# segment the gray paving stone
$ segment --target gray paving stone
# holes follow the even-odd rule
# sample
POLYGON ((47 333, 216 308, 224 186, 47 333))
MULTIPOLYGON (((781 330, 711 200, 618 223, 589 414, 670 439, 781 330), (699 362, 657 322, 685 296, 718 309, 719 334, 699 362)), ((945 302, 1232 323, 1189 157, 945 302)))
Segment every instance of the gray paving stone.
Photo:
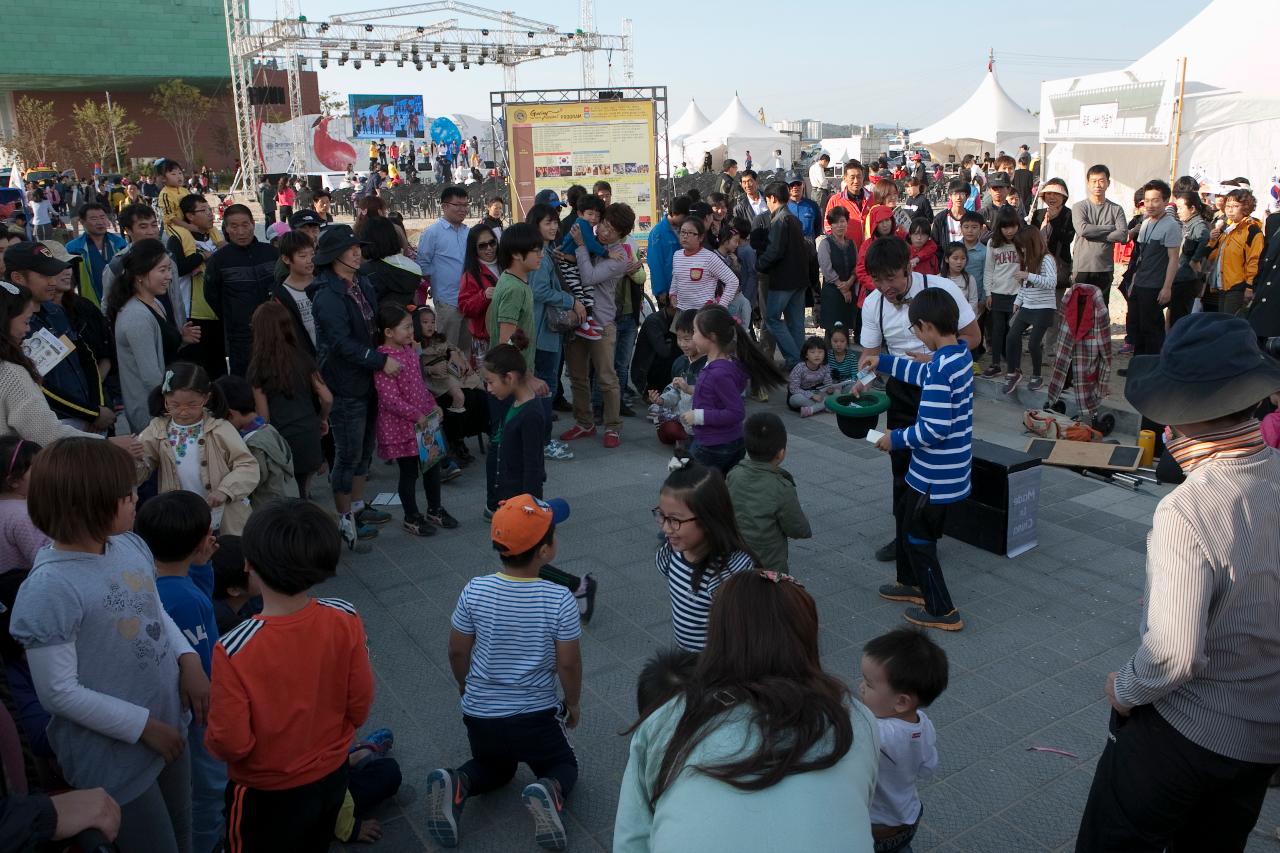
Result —
MULTIPOLYGON (((940 544, 941 560, 967 627, 962 633, 935 635, 952 662, 950 687, 928 711, 937 728, 941 764, 936 778, 921 789, 925 812, 914 849, 953 852, 1069 850, 1106 732, 1108 707, 1101 694, 1103 677, 1126 661, 1136 645, 1144 579, 1144 541, 1159 494, 1134 494, 1088 481, 1067 470, 1043 470, 1039 547, 1011 561, 949 539, 940 544), (1076 759, 1025 750, 1034 744, 1076 752, 1076 759)), ((670 604, 664 582, 652 565, 658 534, 647 512, 657 501, 668 455, 640 422, 625 427, 623 447, 612 452, 588 441, 575 443, 576 460, 548 465, 547 495, 568 497, 574 514, 560 530, 557 564, 569 572, 593 572, 601 586, 595 618, 583 631, 584 689, 582 724, 570 735, 581 764, 580 782, 566 805, 571 851, 604 851, 612 846, 612 823, 629 744, 622 732, 635 720, 635 678, 651 650, 672 644, 670 604)), ((352 600, 365 620, 378 685, 368 729, 391 725, 406 782, 423 792, 430 769, 463 763, 470 754, 446 651, 450 615, 465 580, 497 568, 480 508, 483 460, 445 488, 444 503, 463 525, 422 540, 400 530, 398 517, 356 553, 344 552, 338 576, 318 591, 352 600)), ((874 563, 871 552, 892 537, 888 461, 874 449, 839 435, 833 419, 798 420, 774 403, 791 432, 788 461, 816 535, 791 547, 791 569, 818 601, 824 666, 853 686, 857 683, 861 646, 870 638, 903 624, 903 605, 880 600, 875 589, 893 578, 893 565, 874 563)), ((524 767, 506 788, 469 801, 464 813, 462 850, 507 852, 537 849, 518 792, 532 777, 524 767)), ((390 804, 378 813, 386 834, 375 850, 396 853, 436 849, 427 838, 421 795, 401 806, 390 804)), ((1012 408, 980 406, 977 433, 1016 447, 1026 445, 1012 408)), ((1280 796, 1271 793, 1249 850, 1276 853, 1280 847, 1266 836, 1280 824, 1280 796)), ((393 491, 392 471, 375 464, 369 491, 393 491)))

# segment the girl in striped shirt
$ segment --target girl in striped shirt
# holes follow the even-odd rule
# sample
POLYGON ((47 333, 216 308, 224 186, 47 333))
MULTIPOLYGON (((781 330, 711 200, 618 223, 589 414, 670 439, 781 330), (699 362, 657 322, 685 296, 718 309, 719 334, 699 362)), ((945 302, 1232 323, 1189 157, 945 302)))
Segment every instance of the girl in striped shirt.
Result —
POLYGON ((857 358, 849 353, 849 332, 842 322, 836 321, 827 332, 826 343, 827 358, 826 362, 831 371, 831 378, 833 382, 850 383, 858 376, 857 363, 857 358))
POLYGON ((675 301, 678 310, 699 309, 712 302, 727 308, 733 301, 739 289, 738 278, 718 254, 703 247, 703 237, 706 231, 705 224, 697 217, 688 217, 681 225, 677 235, 682 249, 673 256, 670 294, 675 301))
POLYGON ((738 528, 729 492, 720 471, 702 465, 688 457, 677 457, 672 464, 676 465, 664 483, 658 505, 651 510, 664 537, 656 556, 657 569, 666 577, 671 600, 674 632, 677 645, 688 651, 701 652, 705 644, 708 618, 716 589, 731 574, 751 569, 756 563, 738 528))

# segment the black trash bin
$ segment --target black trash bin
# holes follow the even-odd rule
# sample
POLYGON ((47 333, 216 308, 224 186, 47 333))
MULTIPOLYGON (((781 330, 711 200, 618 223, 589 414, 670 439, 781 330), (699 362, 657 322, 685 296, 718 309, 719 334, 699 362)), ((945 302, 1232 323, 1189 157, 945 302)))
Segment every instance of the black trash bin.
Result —
POLYGON ((1035 547, 1041 467, 1040 460, 1023 452, 976 439, 973 443, 972 488, 970 496, 963 501, 948 506, 945 534, 993 553, 1013 557, 1035 547))

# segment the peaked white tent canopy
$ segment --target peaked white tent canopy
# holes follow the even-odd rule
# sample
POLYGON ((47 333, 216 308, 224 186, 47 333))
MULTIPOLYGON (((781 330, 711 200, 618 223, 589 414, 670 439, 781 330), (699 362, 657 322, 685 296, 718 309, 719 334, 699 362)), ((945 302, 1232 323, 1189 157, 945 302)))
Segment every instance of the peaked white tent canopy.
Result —
POLYGON ((1169 181, 1171 169, 1176 176, 1191 175, 1211 184, 1237 176, 1249 177, 1260 209, 1268 197, 1268 185, 1280 171, 1274 140, 1280 137, 1280 100, 1251 59, 1272 55, 1272 36, 1280 27, 1280 4, 1257 4, 1247 0, 1214 0, 1186 24, 1126 69, 1042 83, 1041 95, 1042 132, 1047 144, 1043 175, 1065 179, 1073 198, 1082 197, 1086 171, 1094 162, 1107 164, 1113 176, 1109 197, 1127 207, 1135 189, 1154 177, 1169 181), (1144 86, 1159 93, 1162 83, 1168 88, 1158 109, 1149 95, 1146 111, 1125 96, 1144 86), (1177 93, 1179 62, 1186 58, 1186 79, 1180 131, 1171 104, 1177 93), (1113 138, 1107 138, 1108 127, 1089 126, 1082 118, 1088 109, 1108 111, 1116 130, 1113 138), (1067 107, 1062 100, 1073 95, 1079 103, 1067 107), (1177 162, 1171 164, 1174 144, 1178 151, 1177 162), (1224 61, 1224 49, 1236 60, 1224 61))
POLYGON ((688 137, 683 142, 684 160, 692 170, 700 167, 706 153, 711 152, 714 165, 718 168, 725 158, 731 158, 743 163, 747 151, 751 151, 754 164, 771 164, 774 149, 782 149, 785 162, 792 163, 793 157, 791 137, 767 127, 748 111, 736 94, 723 112, 703 130, 688 137))
POLYGON ((966 101, 947 116, 911 134, 911 143, 925 147, 936 157, 970 154, 980 155, 984 152, 1002 150, 1013 153, 1022 143, 1034 147, 1038 138, 1038 121, 1034 116, 1012 99, 999 83, 994 70, 988 70, 982 82, 966 101))
POLYGON ((685 139, 702 131, 709 126, 711 122, 702 112, 697 105, 695 100, 691 99, 686 109, 679 119, 668 127, 668 140, 670 145, 679 146, 685 139))

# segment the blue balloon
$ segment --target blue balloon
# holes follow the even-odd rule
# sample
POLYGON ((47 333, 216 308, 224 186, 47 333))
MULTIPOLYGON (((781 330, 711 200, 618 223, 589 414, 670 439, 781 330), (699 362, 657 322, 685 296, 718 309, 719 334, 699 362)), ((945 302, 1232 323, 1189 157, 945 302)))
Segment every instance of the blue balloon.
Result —
POLYGON ((462 137, 459 129, 455 123, 447 117, 438 117, 432 123, 430 129, 430 138, 435 143, 454 143, 461 142, 462 137))

